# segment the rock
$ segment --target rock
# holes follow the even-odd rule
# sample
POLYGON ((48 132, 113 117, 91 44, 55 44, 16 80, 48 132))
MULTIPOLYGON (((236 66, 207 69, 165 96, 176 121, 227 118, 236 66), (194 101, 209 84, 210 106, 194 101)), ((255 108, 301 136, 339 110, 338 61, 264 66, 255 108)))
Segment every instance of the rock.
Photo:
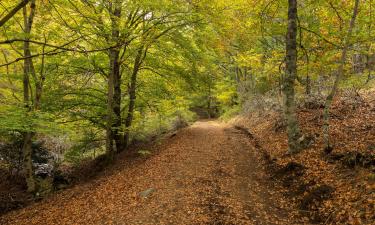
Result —
POLYGON ((33 163, 34 171, 35 176, 40 176, 38 177, 46 178, 47 176, 51 177, 52 175, 53 169, 54 169, 53 165, 45 163, 33 163))
POLYGON ((154 188, 150 188, 146 190, 141 192, 140 195, 140 197, 145 198, 146 198, 152 194, 152 193, 156 191, 154 188))

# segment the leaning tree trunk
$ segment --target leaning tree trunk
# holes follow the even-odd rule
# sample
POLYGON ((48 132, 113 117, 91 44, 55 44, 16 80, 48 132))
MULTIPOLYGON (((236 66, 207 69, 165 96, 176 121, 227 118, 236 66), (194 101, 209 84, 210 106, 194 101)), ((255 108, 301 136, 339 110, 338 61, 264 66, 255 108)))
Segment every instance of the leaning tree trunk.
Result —
POLYGON ((287 133, 288 137, 289 153, 295 153, 299 152, 301 148, 299 142, 300 132, 295 110, 295 81, 297 74, 297 43, 296 39, 297 33, 297 0, 289 0, 288 19, 288 26, 286 38, 286 73, 284 79, 283 85, 284 101, 284 110, 285 116, 287 123, 287 133))
POLYGON ((135 107, 136 99, 136 94, 137 76, 141 65, 144 58, 143 46, 138 50, 134 63, 134 65, 130 82, 130 86, 128 91, 129 93, 129 99, 130 97, 127 115, 125 122, 125 130, 123 144, 124 142, 124 148, 128 147, 130 143, 130 129, 132 124, 135 107))
POLYGON ((360 0, 355 0, 355 4, 347 35, 346 36, 343 47, 340 62, 340 64, 337 71, 334 83, 331 90, 326 99, 325 103, 325 107, 323 113, 323 118, 324 122, 323 129, 323 136, 324 140, 325 148, 324 148, 327 153, 330 153, 332 151, 332 147, 330 142, 329 131, 329 123, 330 117, 329 113, 332 103, 334 97, 338 89, 339 84, 342 77, 344 73, 344 69, 345 63, 347 56, 347 52, 351 36, 355 25, 355 21, 358 13, 359 4, 360 0))
MULTIPOLYGON (((32 68, 32 62, 30 48, 30 42, 26 41, 29 40, 34 17, 35 13, 35 0, 32 0, 30 6, 30 15, 28 15, 26 6, 23 10, 24 22, 24 31, 26 36, 26 40, 24 43, 24 55, 26 59, 24 61, 23 87, 24 102, 26 109, 28 112, 32 110, 32 106, 30 100, 30 92, 29 88, 30 84, 30 78, 29 76, 31 72, 32 68)), ((36 192, 36 184, 34 176, 33 166, 32 159, 32 139, 35 134, 31 131, 27 131, 23 133, 23 144, 22 148, 23 160, 23 168, 28 192, 36 192)))

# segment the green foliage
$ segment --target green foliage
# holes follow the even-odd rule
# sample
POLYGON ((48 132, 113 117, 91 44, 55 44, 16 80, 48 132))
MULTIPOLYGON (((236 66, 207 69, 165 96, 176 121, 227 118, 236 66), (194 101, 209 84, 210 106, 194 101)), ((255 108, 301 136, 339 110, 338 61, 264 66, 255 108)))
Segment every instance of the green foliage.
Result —
POLYGON ((148 150, 138 150, 138 154, 142 155, 143 156, 147 156, 152 154, 153 153, 148 150))
POLYGON ((145 141, 159 134, 178 129, 183 127, 187 125, 191 122, 195 120, 195 114, 188 110, 189 105, 187 101, 182 98, 178 98, 175 100, 162 100, 157 104, 155 108, 148 109, 143 107, 142 111, 136 111, 134 120, 134 124, 131 131, 134 140, 141 141, 145 141))
MULTIPOLYGON (((70 149, 65 152, 64 157, 65 161, 69 163, 78 164, 83 160, 87 158, 92 159, 104 154, 105 153, 103 143, 104 142, 100 140, 100 134, 94 129, 89 127, 82 130, 82 133, 75 137, 75 140, 71 140, 74 144, 70 149)), ((78 135, 77 132, 76 135, 78 135)))
MULTIPOLYGON (((191 110, 197 108, 214 117, 219 115, 224 121, 238 114, 245 103, 253 100, 254 96, 281 92, 285 66, 285 33, 287 25, 287 1, 247 0, 219 1, 158 1, 146 0, 121 2, 121 17, 115 18, 106 1, 75 1, 58 0, 51 2, 37 1, 36 17, 30 34, 26 34, 20 27, 23 22, 22 13, 17 14, 0 29, 0 41, 31 38, 30 47, 35 74, 28 74, 31 111, 23 107, 24 42, 0 43, 0 127, 1 141, 10 132, 32 132, 45 135, 65 133, 73 146, 65 155, 67 161, 78 162, 83 158, 101 154, 103 150, 108 114, 108 83, 112 67, 109 50, 118 49, 120 58, 121 126, 114 129, 123 135, 128 128, 132 140, 148 141, 151 137, 185 126, 198 118, 191 110), (130 85, 138 53, 142 46, 144 50, 136 81, 136 100, 131 127, 124 128, 130 102, 130 85), (33 108, 35 102, 38 83, 42 83, 41 103, 37 110, 33 108), (119 38, 113 37, 114 22, 118 22, 119 38)), ((333 1, 329 2, 308 0, 299 2, 298 59, 298 71, 297 94, 305 93, 307 86, 306 81, 309 76, 313 90, 326 94, 336 70, 342 48, 342 38, 346 33, 353 2, 333 1)), ((349 51, 345 77, 342 81, 341 88, 352 88, 373 87, 373 80, 367 84, 367 73, 373 71, 368 62, 361 62, 366 67, 359 74, 353 75, 354 56, 371 57, 374 53, 373 2, 363 1, 349 51)), ((14 5, 14 1, 4 0, 1 7, 4 13, 14 5)))
POLYGON ((242 107, 239 105, 235 105, 231 107, 224 108, 223 111, 222 115, 220 117, 221 120, 226 121, 227 121, 236 116, 240 114, 242 110, 242 107))
MULTIPOLYGON (((358 90, 363 88, 365 87, 368 80, 368 78, 366 75, 360 74, 355 74, 355 75, 348 77, 347 78, 343 80, 341 87, 345 89, 350 88, 358 89, 358 90)), ((372 85, 368 85, 366 86, 370 86, 372 85)))
POLYGON ((27 111, 24 107, 12 106, 2 106, 0 109, 0 133, 12 131, 25 132, 36 132, 46 134, 50 134, 61 131, 60 127, 54 122, 54 115, 45 112, 35 111, 27 111))
POLYGON ((230 107, 239 103, 237 101, 238 95, 238 93, 237 93, 235 81, 232 80, 228 78, 224 78, 224 79, 217 82, 215 86, 214 94, 215 94, 217 100, 222 107, 230 107))

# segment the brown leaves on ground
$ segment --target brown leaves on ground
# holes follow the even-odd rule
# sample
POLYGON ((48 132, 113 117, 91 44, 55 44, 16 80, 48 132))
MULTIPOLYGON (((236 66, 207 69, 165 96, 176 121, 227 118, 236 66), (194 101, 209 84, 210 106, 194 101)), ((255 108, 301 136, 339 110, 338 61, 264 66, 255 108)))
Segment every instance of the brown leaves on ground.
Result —
POLYGON ((361 94, 360 99, 355 99, 342 95, 336 99, 331 111, 330 136, 334 144, 334 148, 331 156, 325 154, 323 150, 322 131, 322 109, 299 109, 298 116, 303 133, 316 136, 313 145, 299 154, 292 156, 287 156, 287 141, 285 129, 280 124, 280 114, 272 113, 259 115, 254 113, 248 117, 238 118, 232 123, 248 128, 254 137, 280 168, 292 162, 300 164, 305 168, 302 176, 296 178, 296 182, 286 185, 287 189, 283 191, 293 199, 296 206, 300 206, 302 201, 315 189, 325 185, 332 187, 334 191, 330 197, 321 202, 313 201, 306 212, 301 212, 315 222, 329 224, 375 224, 375 192, 374 175, 375 169, 371 162, 364 166, 355 161, 365 156, 374 160, 375 146, 375 91, 361 94), (340 160, 331 160, 333 156, 341 156, 340 160), (296 188, 295 192, 290 196, 292 187, 296 188), (302 189, 302 193, 298 193, 298 188, 302 189))
POLYGON ((296 212, 290 205, 288 200, 279 193, 279 189, 269 182, 260 154, 253 146, 249 138, 231 127, 212 121, 198 123, 179 132, 175 136, 165 139, 161 145, 152 147, 154 154, 146 158, 140 157, 130 160, 124 156, 119 158, 114 166, 101 174, 98 179, 66 190, 50 198, 20 210, 12 212, 0 218, 0 224, 143 224, 302 224, 296 221, 296 212))

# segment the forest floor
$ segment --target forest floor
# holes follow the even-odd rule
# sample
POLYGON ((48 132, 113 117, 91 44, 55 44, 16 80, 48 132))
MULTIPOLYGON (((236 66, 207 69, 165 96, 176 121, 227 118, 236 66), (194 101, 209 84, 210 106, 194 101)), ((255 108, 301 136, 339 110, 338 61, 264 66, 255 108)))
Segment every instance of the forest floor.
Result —
POLYGON ((284 196, 289 196, 290 203, 312 222, 320 224, 375 224, 375 89, 358 92, 343 92, 336 97, 331 109, 330 132, 330 138, 333 148, 325 152, 322 134, 324 102, 314 101, 298 105, 297 114, 302 133, 312 140, 311 144, 299 154, 293 155, 285 154, 288 147, 286 129, 282 117, 282 113, 272 110, 255 111, 244 116, 239 116, 230 122, 249 135, 253 140, 257 149, 262 152, 270 161, 271 169, 269 173, 279 185, 285 187, 282 191, 284 196))
POLYGON ((127 224, 298 224, 307 223, 307 218, 298 216, 298 212, 289 204, 289 200, 282 194, 267 173, 267 163, 262 154, 255 148, 252 140, 243 132, 230 125, 213 121, 200 121, 189 127, 181 130, 174 135, 163 139, 160 143, 149 146, 143 150, 153 152, 148 156, 129 157, 128 153, 119 157, 114 166, 108 168, 97 178, 54 195, 46 199, 22 209, 11 212, 0 217, 0 224, 127 224))
POLYGON ((332 224, 375 224, 375 90, 350 96, 340 95, 334 102, 331 112, 331 139, 334 146, 331 152, 324 152, 321 132, 322 124, 322 105, 317 104, 307 105, 298 108, 297 112, 303 135, 312 139, 310 146, 297 155, 288 155, 286 132, 281 113, 274 110, 264 110, 237 117, 228 123, 223 123, 216 121, 200 121, 175 133, 148 144, 142 144, 118 156, 112 166, 106 167, 98 173, 98 164, 83 165, 79 171, 84 179, 68 189, 53 194, 49 197, 18 210, 12 211, 0 217, 0 224, 180 224, 332 224))

